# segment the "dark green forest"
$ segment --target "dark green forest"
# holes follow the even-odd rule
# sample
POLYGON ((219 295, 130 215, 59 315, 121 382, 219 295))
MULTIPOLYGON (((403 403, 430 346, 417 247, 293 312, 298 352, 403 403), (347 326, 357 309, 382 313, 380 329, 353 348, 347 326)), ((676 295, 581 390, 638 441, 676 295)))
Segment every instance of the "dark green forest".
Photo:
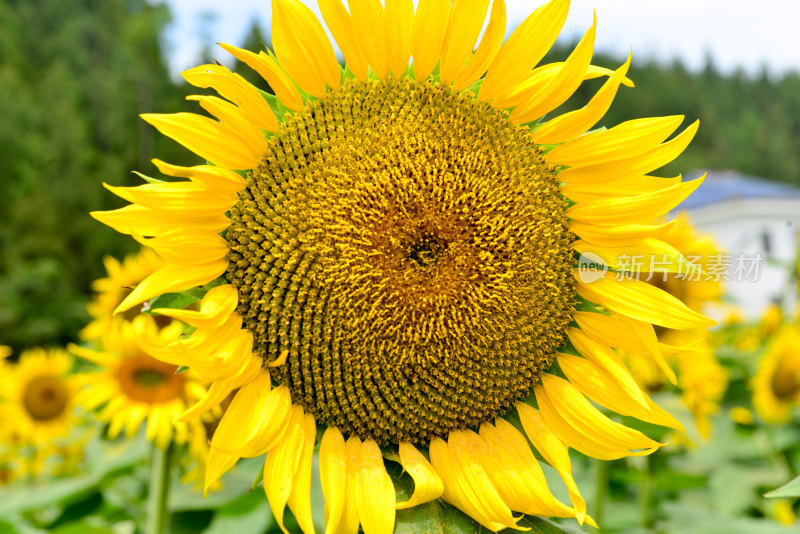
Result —
MULTIPOLYGON (((31 2, 8 0, 0 4, 0 117, 0 193, 4 203, 0 215, 0 343, 20 349, 28 346, 62 344, 72 340, 87 318, 85 306, 93 279, 103 276, 102 257, 107 254, 119 257, 133 250, 135 242, 112 231, 88 216, 89 211, 116 208, 123 204, 100 184, 133 185, 139 181, 130 171, 154 173, 151 157, 185 165, 193 162, 191 154, 161 136, 137 117, 143 112, 173 112, 189 107, 183 100, 190 88, 174 80, 167 68, 161 38, 171 16, 166 7, 139 0, 38 0, 31 2)), ((800 73, 792 73, 779 78, 744 73, 720 74, 710 61, 702 72, 690 72, 679 62, 664 64, 635 58, 629 74, 637 89, 623 88, 604 122, 607 127, 634 117, 685 114, 688 123, 700 117, 701 129, 693 145, 664 174, 700 169, 728 169, 800 185, 800 73)), ((568 106, 582 106, 602 82, 588 81, 568 106)), ((268 39, 255 26, 243 44, 252 49, 268 39)), ((598 54, 594 63, 614 69, 623 59, 598 54)), ((564 58, 569 49, 557 48, 550 59, 564 58)), ((241 69, 243 75, 255 82, 253 74, 241 69)))

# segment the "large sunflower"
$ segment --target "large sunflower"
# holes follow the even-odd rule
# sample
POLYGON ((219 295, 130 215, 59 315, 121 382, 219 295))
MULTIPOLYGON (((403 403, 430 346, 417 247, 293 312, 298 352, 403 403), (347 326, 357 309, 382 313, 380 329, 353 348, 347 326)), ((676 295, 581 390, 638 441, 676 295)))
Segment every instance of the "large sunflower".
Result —
POLYGON ((54 439, 66 436, 74 426, 76 421, 74 411, 78 384, 75 377, 69 374, 74 362, 72 356, 62 349, 51 349, 35 348, 22 352, 17 363, 0 363, 0 403, 6 402, 8 412, 7 416, 13 427, 13 433, 16 441, 34 445, 36 448, 54 439))
POLYGON ((148 353, 147 346, 160 343, 159 339, 170 340, 183 333, 185 326, 176 321, 160 329, 151 315, 139 314, 131 321, 116 321, 103 338, 102 350, 97 350, 71 345, 70 351, 98 365, 100 370, 82 375, 85 386, 78 395, 78 402, 88 410, 99 408, 99 420, 109 423, 108 434, 112 439, 123 432, 129 437, 134 436, 142 424, 146 422, 146 438, 164 450, 172 440, 182 444, 188 440, 190 431, 198 427, 205 432, 199 422, 174 422, 187 407, 206 395, 206 388, 198 381, 193 372, 178 372, 178 367, 156 359, 148 353))
POLYGON ((162 174, 186 179, 111 190, 134 204, 93 216, 157 251, 168 264, 139 284, 118 308, 119 312, 158 295, 216 282, 196 310, 158 310, 197 328, 190 336, 148 351, 172 365, 185 365, 211 382, 207 395, 182 416, 196 417, 239 388, 212 438, 206 483, 213 482, 240 458, 266 454, 264 487, 279 523, 288 503, 304 532, 312 532, 309 486, 317 426, 323 427, 319 456, 328 532, 392 532, 396 510, 442 497, 491 530, 517 526, 517 513, 585 519, 585 503, 572 479, 568 447, 603 460, 651 453, 661 444, 606 417, 587 398, 619 413, 678 429, 679 424, 641 392, 611 346, 644 352, 666 367, 651 324, 677 329, 708 326, 711 322, 659 288, 607 272, 584 282, 577 272, 577 252, 615 258, 634 253, 668 254, 678 266, 677 251, 653 237, 662 228, 649 222, 677 205, 701 183, 647 175, 675 158, 694 137, 696 122, 667 142, 684 117, 647 118, 589 132, 606 112, 625 77, 631 59, 614 72, 590 65, 596 26, 592 25, 566 61, 536 66, 556 39, 568 12, 568 0, 553 0, 531 14, 505 42, 505 2, 494 0, 486 29, 476 49, 490 0, 421 0, 415 13, 411 0, 352 0, 349 13, 339 0, 319 0, 321 12, 348 64, 342 71, 319 20, 299 0, 273 0, 273 54, 221 46, 262 75, 276 94, 264 94, 221 65, 205 65, 183 73, 191 85, 214 89, 222 96, 189 96, 218 120, 190 113, 142 116, 152 125, 210 162, 189 169, 154 160, 162 174), (544 120, 544 116, 564 103, 585 78, 609 77, 585 107, 544 120), (551 496, 528 440, 565 480, 573 506, 569 508, 551 496), (399 504, 385 464, 398 461, 416 484, 411 499, 399 504))

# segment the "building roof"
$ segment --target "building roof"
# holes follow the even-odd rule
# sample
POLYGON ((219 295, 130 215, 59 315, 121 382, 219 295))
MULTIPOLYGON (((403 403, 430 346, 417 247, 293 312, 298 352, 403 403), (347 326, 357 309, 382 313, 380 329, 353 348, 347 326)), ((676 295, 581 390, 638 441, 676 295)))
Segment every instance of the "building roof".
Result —
MULTIPOLYGON (((731 200, 781 198, 795 198, 800 199, 800 187, 741 174, 735 171, 725 170, 709 171, 705 180, 693 194, 679 206, 679 209, 691 209, 731 200)), ((697 177, 701 173, 691 173, 697 177)))

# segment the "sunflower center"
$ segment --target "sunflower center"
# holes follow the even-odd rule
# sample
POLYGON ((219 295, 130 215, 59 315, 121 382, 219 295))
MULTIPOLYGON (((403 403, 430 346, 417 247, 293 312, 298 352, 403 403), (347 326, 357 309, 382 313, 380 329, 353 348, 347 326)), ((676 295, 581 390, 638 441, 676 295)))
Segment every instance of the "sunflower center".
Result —
POLYGON ((126 359, 118 367, 116 376, 121 390, 126 396, 135 401, 147 404, 159 404, 181 398, 185 377, 181 374, 176 374, 177 367, 157 360, 145 354, 140 354, 126 359))
POLYGON ((48 421, 59 418, 66 410, 70 399, 69 389, 62 378, 56 375, 42 375, 32 378, 24 388, 23 397, 23 405, 31 418, 37 421, 48 421))
POLYGON ((386 444, 406 440, 419 444, 458 428, 473 427, 507 411, 515 400, 526 397, 564 339, 574 304, 571 241, 563 200, 553 170, 525 129, 509 125, 506 115, 441 85, 402 80, 350 82, 287 119, 280 134, 269 139, 269 148, 260 165, 249 173, 226 236, 231 248, 227 278, 239 291, 239 312, 255 340, 255 350, 270 362, 288 349, 287 363, 273 370, 273 378, 290 389, 293 400, 329 426, 386 444))

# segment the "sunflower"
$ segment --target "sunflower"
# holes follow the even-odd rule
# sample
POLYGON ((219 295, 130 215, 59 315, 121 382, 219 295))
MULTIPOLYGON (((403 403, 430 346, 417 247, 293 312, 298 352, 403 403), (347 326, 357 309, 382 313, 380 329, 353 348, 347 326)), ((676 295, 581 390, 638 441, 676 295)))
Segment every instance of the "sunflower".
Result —
POLYGON ((184 443, 188 440, 189 424, 174 421, 190 404, 207 395, 206 389, 194 376, 193 372, 179 372, 177 366, 155 359, 146 348, 152 344, 159 344, 161 339, 172 339, 183 332, 185 326, 175 320, 161 330, 152 316, 140 314, 131 321, 118 321, 104 336, 102 350, 95 350, 73 345, 69 347, 73 353, 100 366, 101 371, 83 374, 82 379, 84 386, 78 395, 78 402, 89 411, 101 407, 98 416, 100 420, 109 424, 107 435, 113 439, 123 432, 128 437, 134 436, 146 420, 146 438, 164 450, 171 442, 184 443))
POLYGON ((792 409, 800 403, 800 329, 795 325, 787 325, 778 332, 764 353, 757 372, 753 379, 754 394, 753 399, 754 408, 764 421, 771 423, 787 423, 791 420, 792 409))
POLYGON ((93 216, 157 251, 168 263, 137 286, 117 309, 121 312, 158 295, 212 284, 196 310, 157 309, 196 328, 189 336, 147 350, 168 364, 188 366, 211 384, 204 398, 184 413, 182 419, 196 417, 237 390, 212 439, 205 479, 209 485, 241 458, 265 455, 264 488, 279 524, 287 503, 304 532, 313 532, 309 492, 317 429, 321 430, 319 461, 328 532, 392 532, 396 510, 443 498, 492 531, 517 526, 517 513, 586 519, 586 505, 572 478, 568 448, 605 460, 652 453, 663 444, 610 419, 589 401, 654 424, 681 428, 638 387, 612 347, 646 353, 667 370, 652 324, 678 330, 714 324, 669 294, 645 282, 617 276, 622 254, 665 253, 678 265, 679 253, 654 236, 666 228, 650 221, 675 207, 702 183, 648 175, 682 153, 697 130, 696 122, 667 142, 683 121, 681 116, 639 119, 591 132, 626 80, 630 59, 613 71, 591 65, 595 23, 564 62, 537 65, 553 44, 568 14, 568 0, 552 0, 533 12, 503 44, 506 16, 504 1, 421 0, 415 12, 411 0, 360 1, 319 0, 320 11, 348 63, 342 70, 323 27, 310 9, 297 0, 273 0, 273 52, 252 52, 223 44, 224 49, 259 73, 275 92, 266 95, 221 65, 204 65, 182 73, 190 84, 220 93, 188 97, 217 119, 190 113, 143 115, 144 120, 211 163, 188 168, 153 160, 162 174, 178 179, 125 188, 106 186, 132 205, 93 216), (546 119, 585 79, 603 77, 604 84, 584 107, 546 119), (550 492, 528 441, 565 481, 573 506, 558 502, 550 492), (397 462, 415 480, 411 499, 398 503, 386 463, 397 462), (586 282, 578 268, 578 253, 613 259, 586 282), (488 25, 476 47, 488 11, 488 25))
POLYGON ((92 287, 96 294, 86 308, 93 319, 80 333, 81 340, 98 342, 111 327, 111 322, 125 319, 131 320, 139 310, 132 310, 123 315, 114 315, 114 311, 137 284, 166 264, 152 249, 144 248, 139 253, 128 255, 122 262, 111 256, 106 256, 103 261, 108 276, 94 281, 92 287))
POLYGON ((78 385, 74 376, 68 375, 74 363, 72 356, 63 349, 51 349, 35 348, 22 352, 17 363, 5 363, 0 365, 0 403, 5 402, 9 411, 8 420, 13 422, 13 430, 10 430, 16 442, 31 444, 38 447, 57 438, 66 436, 75 425, 76 421, 74 413, 76 393, 78 385))

